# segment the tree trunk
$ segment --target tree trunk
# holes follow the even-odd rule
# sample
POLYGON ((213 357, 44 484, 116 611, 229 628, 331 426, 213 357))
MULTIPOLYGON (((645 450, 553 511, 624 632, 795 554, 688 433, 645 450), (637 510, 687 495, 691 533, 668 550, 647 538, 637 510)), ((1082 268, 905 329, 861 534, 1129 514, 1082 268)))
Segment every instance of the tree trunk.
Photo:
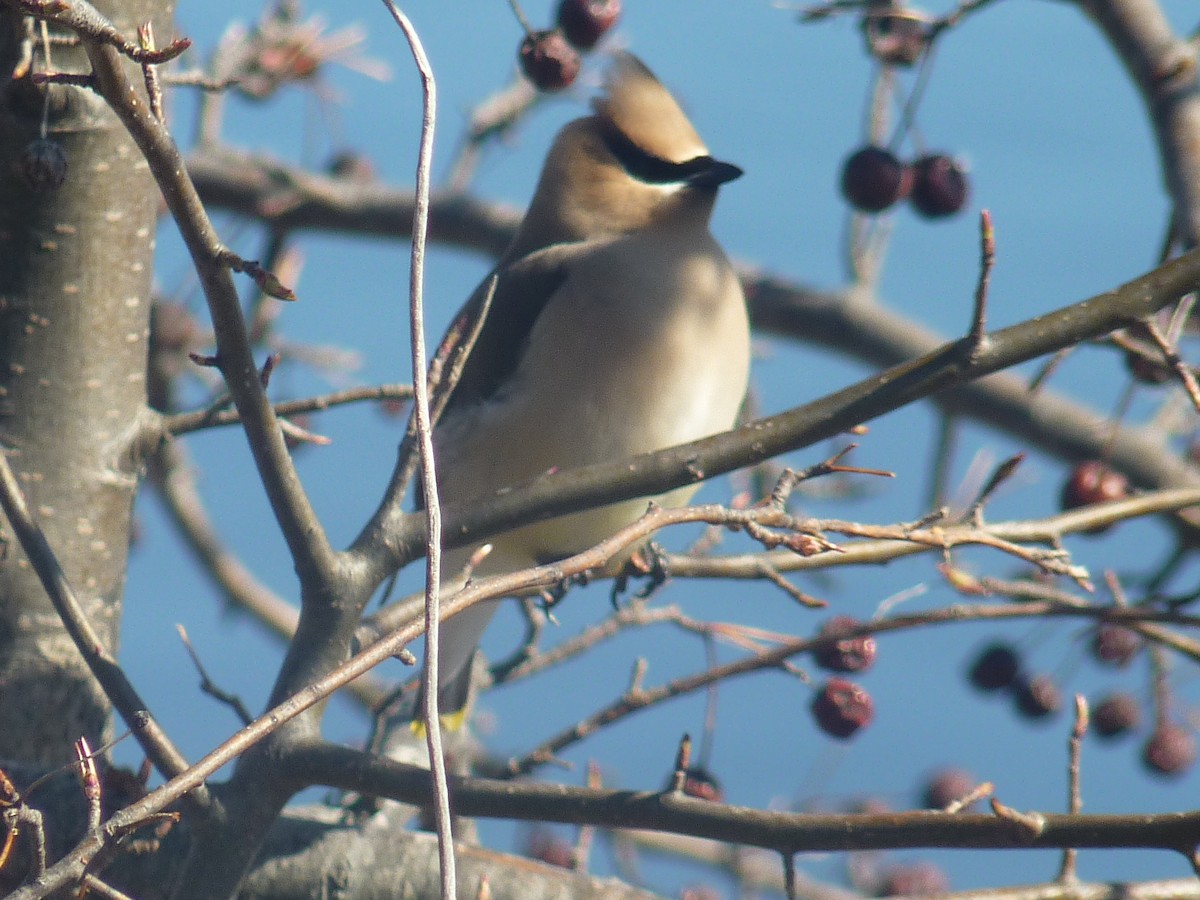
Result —
MULTIPOLYGON (((133 503, 139 471, 137 431, 145 420, 145 377, 158 192, 139 150, 100 97, 80 86, 34 86, 28 72, 89 72, 81 49, 51 41, 49 66, 40 25, 7 11, 0 15, 0 170, 0 315, 0 435, 28 499, 94 627, 112 651, 117 645, 133 503)), ((0 757, 53 764, 72 758, 72 741, 84 735, 96 746, 108 728, 109 705, 69 639, 25 557, 9 535, 0 558, 0 757)), ((95 4, 126 35, 136 39, 136 24, 152 19, 158 36, 171 35, 169 0, 108 1, 95 4)))

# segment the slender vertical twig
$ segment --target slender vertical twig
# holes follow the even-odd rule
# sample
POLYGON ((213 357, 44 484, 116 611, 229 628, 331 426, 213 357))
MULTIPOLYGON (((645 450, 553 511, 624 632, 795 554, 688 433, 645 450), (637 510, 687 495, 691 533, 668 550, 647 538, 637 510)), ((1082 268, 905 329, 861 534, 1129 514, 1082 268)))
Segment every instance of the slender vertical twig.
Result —
MULTIPOLYGON (((1075 720, 1069 741, 1068 792, 1068 812, 1073 815, 1079 814, 1082 808, 1081 777, 1081 757, 1082 743, 1089 726, 1090 712, 1086 698, 1078 693, 1075 697, 1075 720)), ((1071 884, 1077 882, 1077 849, 1067 847, 1063 852, 1062 860, 1057 879, 1060 884, 1071 884)))
POLYGON ((436 85, 432 70, 416 30, 392 0, 384 0, 385 5, 404 34, 421 77, 423 92, 423 115, 416 180, 410 278, 410 315, 412 371, 427 530, 425 623, 426 629, 425 680, 425 729, 434 789, 434 811, 438 836, 442 895, 445 900, 453 900, 457 895, 448 791, 441 737, 438 705, 439 607, 441 520, 430 419, 423 317, 423 269, 427 233, 433 137, 436 115, 436 85))
POLYGON ((974 306, 971 325, 968 335, 970 352, 973 357, 983 349, 987 340, 986 324, 987 320, 987 304, 991 273, 994 266, 995 250, 995 235, 991 216, 989 210, 983 209, 980 213, 980 270, 974 300, 974 306))

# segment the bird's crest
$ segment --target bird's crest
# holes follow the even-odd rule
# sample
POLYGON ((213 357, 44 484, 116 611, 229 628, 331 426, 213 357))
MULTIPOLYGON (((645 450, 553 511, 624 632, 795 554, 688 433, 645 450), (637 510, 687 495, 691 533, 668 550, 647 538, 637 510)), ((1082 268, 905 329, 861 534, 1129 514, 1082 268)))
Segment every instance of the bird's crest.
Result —
POLYGON ((598 116, 610 124, 645 153, 671 163, 682 163, 709 152, 676 100, 641 61, 627 52, 616 53, 606 85, 605 95, 593 101, 593 108, 598 116))

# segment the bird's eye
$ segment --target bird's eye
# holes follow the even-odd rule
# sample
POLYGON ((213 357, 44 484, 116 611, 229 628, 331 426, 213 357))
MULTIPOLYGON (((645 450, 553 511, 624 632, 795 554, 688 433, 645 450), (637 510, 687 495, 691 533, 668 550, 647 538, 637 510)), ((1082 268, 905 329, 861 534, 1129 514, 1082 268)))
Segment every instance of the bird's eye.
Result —
POLYGON ((698 156, 681 163, 672 162, 647 152, 638 146, 620 130, 610 125, 601 129, 602 137, 606 147, 629 174, 641 181, 653 184, 686 183, 709 171, 715 162, 711 156, 698 156))

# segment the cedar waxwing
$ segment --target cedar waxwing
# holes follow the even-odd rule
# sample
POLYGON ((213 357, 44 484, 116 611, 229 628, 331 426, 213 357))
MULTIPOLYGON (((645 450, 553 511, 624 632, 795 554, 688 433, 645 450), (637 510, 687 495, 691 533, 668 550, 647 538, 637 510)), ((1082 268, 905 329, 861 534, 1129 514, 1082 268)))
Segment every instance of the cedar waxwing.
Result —
MULTIPOLYGON (((445 503, 481 498, 549 471, 610 461, 699 439, 732 428, 746 391, 751 350, 745 298, 731 264, 707 228, 718 186, 743 174, 736 166, 714 160, 675 100, 639 60, 618 53, 604 96, 593 102, 593 114, 565 125, 551 147, 530 206, 511 246, 498 264, 490 309, 435 433, 440 499, 445 503)), ((594 545, 645 513, 648 497, 544 521, 491 537, 493 549, 475 572, 493 575, 559 559, 594 545)), ((440 708, 450 725, 460 724, 470 687, 471 659, 497 604, 475 605, 441 625, 440 708)), ((442 566, 448 578, 462 569, 475 547, 448 552, 442 566)), ((653 499, 667 506, 685 504, 699 486, 690 485, 653 499)), ((490 277, 467 303, 479 307, 490 277)))

